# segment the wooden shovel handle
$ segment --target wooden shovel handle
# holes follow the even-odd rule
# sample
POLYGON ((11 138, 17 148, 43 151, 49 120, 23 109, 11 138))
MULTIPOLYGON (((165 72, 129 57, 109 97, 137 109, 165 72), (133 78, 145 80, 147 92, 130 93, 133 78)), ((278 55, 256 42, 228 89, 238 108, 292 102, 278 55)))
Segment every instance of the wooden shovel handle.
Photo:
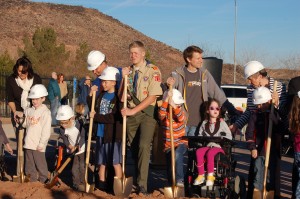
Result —
MULTIPOLYGON (((272 131, 273 123, 272 116, 274 113, 274 106, 275 100, 272 100, 271 109, 269 116, 268 134, 267 141, 266 149, 265 162, 264 179, 263 185, 264 189, 263 190, 263 198, 265 199, 267 195, 266 192, 266 185, 268 169, 270 156, 270 151, 271 143, 272 131)), ((273 87, 273 93, 276 92, 277 86, 277 81, 275 81, 273 87)))
MULTIPOLYGON (((125 163, 126 147, 126 127, 127 117, 125 114, 123 117, 122 140, 122 170, 124 175, 125 169, 125 163)), ((128 77, 126 74, 124 77, 124 81, 123 98, 123 108, 127 108, 127 93, 128 81, 128 77)))

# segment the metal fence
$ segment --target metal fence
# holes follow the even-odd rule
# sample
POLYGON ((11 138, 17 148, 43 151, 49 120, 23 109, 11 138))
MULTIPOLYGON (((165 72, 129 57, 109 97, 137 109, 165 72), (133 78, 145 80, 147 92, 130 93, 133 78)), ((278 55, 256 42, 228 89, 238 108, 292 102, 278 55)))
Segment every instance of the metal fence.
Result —
MULTIPOLYGON (((7 103, 6 88, 6 80, 10 73, 0 72, 0 116, 3 117, 10 117, 10 109, 7 103)), ((77 93, 77 83, 76 85, 77 79, 75 78, 74 80, 74 78, 71 80, 64 80, 67 82, 68 94, 68 99, 70 106, 74 105, 76 103, 77 93), (74 81, 75 83, 75 90, 74 88, 74 81), (75 99, 74 97, 75 95, 75 99)), ((47 89, 50 78, 48 77, 42 77, 42 82, 46 87, 47 89)), ((48 107, 49 108, 50 107, 50 103, 47 97, 45 103, 48 107)))

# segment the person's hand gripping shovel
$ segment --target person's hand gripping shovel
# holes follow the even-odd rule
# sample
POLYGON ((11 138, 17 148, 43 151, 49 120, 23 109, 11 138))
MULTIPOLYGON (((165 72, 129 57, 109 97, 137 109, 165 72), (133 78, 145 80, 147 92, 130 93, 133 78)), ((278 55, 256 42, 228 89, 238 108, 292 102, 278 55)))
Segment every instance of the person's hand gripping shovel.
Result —
MULTIPOLYGON (((89 127, 88 138, 86 152, 85 169, 85 192, 88 193, 92 193, 94 190, 95 184, 89 184, 88 181, 88 174, 89 166, 90 154, 91 140, 93 124, 93 117, 91 117, 90 120, 89 127)), ((92 94, 92 102, 91 111, 94 111, 95 105, 96 91, 93 91, 92 94)))
POLYGON ((17 129, 19 133, 18 134, 18 143, 17 166, 17 175, 13 176, 13 182, 20 182, 18 183, 28 182, 29 180, 24 174, 24 156, 23 147, 24 129, 23 124, 25 121, 25 117, 23 114, 23 117, 18 117, 17 115, 17 121, 18 125, 17 129))
MULTIPOLYGON (((265 164, 264 173, 263 190, 263 199, 269 199, 274 198, 274 191, 269 191, 267 194, 266 187, 267 178, 269 162, 270 154, 271 143, 272 131, 273 123, 272 116, 274 113, 274 106, 275 100, 273 99, 272 101, 270 114, 269 115, 268 135, 267 140, 266 151, 265 164)), ((273 93, 276 92, 277 86, 277 81, 275 81, 273 87, 273 93)))
MULTIPOLYGON (((117 196, 121 198, 127 198, 130 194, 132 190, 133 180, 133 178, 131 177, 125 177, 125 165, 126 145, 126 116, 127 115, 123 116, 123 123, 122 142, 122 178, 114 177, 114 185, 113 187, 115 196, 117 196)), ((124 81, 124 91, 123 95, 124 97, 123 108, 126 108, 127 106, 127 86, 128 82, 127 80, 128 76, 126 75, 125 74, 124 81)))
MULTIPOLYGON (((169 109, 170 123, 169 121, 170 126, 169 126, 171 141, 171 156, 172 182, 172 187, 165 187, 164 189, 164 193, 165 197, 170 198, 184 197, 185 195, 184 187, 178 187, 176 186, 175 171, 175 149, 174 144, 173 125, 173 112, 172 107, 169 103, 169 109)), ((169 88, 170 91, 172 91, 172 85, 170 85, 169 88)))

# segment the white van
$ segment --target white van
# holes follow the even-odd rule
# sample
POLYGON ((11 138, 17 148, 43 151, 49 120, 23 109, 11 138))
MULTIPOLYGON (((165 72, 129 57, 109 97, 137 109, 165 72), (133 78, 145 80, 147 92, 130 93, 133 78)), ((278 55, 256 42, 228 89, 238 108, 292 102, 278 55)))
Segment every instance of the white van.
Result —
POLYGON ((232 84, 224 84, 226 85, 221 85, 221 87, 225 94, 228 100, 237 108, 241 110, 245 110, 247 102, 247 87, 246 85, 232 84))

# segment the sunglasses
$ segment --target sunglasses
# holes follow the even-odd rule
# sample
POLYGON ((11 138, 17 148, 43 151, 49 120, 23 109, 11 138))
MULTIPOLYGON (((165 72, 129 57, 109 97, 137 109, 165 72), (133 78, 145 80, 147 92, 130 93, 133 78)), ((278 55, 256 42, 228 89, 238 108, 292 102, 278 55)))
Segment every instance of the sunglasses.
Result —
POLYGON ((24 70, 20 71, 18 71, 19 73, 24 74, 28 73, 28 71, 24 70))
POLYGON ((211 107, 213 106, 209 107, 209 110, 215 111, 213 110, 220 111, 220 108, 218 107, 211 107))

